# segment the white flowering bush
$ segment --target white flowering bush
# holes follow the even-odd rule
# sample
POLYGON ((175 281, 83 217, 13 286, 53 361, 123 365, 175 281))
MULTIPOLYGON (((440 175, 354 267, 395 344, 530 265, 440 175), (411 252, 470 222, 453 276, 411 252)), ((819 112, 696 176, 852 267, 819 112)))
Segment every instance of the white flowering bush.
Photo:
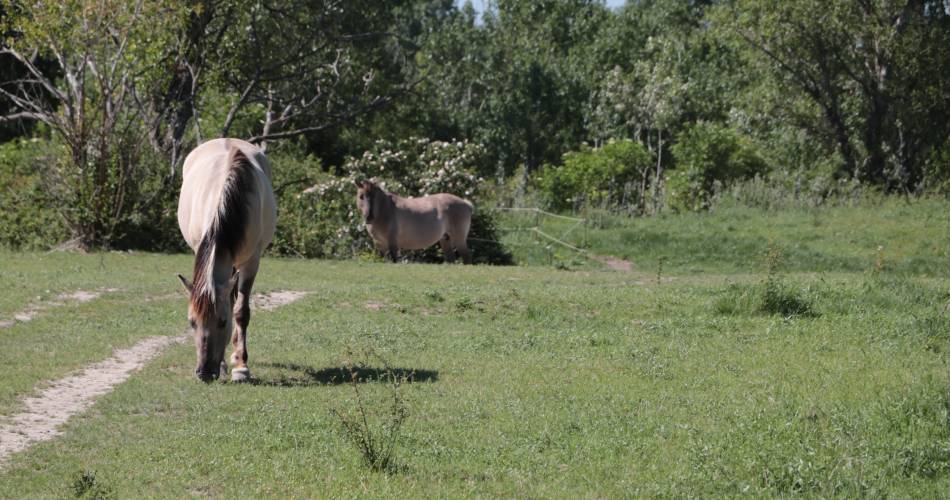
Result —
MULTIPOLYGON (((380 140, 360 157, 351 158, 344 164, 342 175, 317 183, 301 192, 281 197, 278 233, 274 246, 275 251, 282 254, 324 258, 349 258, 374 251, 373 244, 366 231, 355 203, 356 181, 372 179, 385 189, 405 197, 412 197, 445 192, 470 200, 477 206, 470 234, 470 243, 476 262, 502 264, 512 264, 511 255, 498 244, 494 221, 487 210, 478 211, 483 179, 474 174, 486 156, 483 147, 466 141, 447 142, 418 138, 410 138, 396 143, 380 140)), ((405 253, 410 259, 428 261, 442 260, 440 251, 430 249, 425 251, 405 253)))
POLYGON ((410 138, 394 144, 384 140, 377 141, 373 150, 365 152, 360 158, 352 158, 343 166, 347 175, 365 179, 375 179, 388 182, 387 189, 403 196, 418 196, 446 192, 468 199, 479 197, 478 188, 484 180, 475 174, 485 157, 485 148, 467 141, 444 142, 420 138, 410 138))

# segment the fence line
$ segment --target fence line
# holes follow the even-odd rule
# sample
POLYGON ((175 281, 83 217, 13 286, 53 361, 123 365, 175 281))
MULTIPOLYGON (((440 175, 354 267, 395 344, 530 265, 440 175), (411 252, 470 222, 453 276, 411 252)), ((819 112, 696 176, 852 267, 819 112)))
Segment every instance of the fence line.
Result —
POLYGON ((588 221, 584 218, 578 218, 560 215, 545 211, 538 208, 530 207, 494 207, 493 210, 512 211, 520 211, 533 212, 545 215, 551 217, 582 222, 588 221))
POLYGON ((579 253, 586 255, 588 252, 588 250, 577 247, 561 240, 544 232, 537 228, 532 228, 533 232, 554 242, 558 243, 579 253))
MULTIPOLYGON (((589 251, 566 241, 564 241, 568 235, 578 227, 584 225, 584 242, 582 246, 587 246, 587 231, 589 219, 565 216, 545 211, 535 207, 495 207, 491 210, 517 212, 527 212, 535 214, 534 226, 524 227, 498 228, 505 232, 531 232, 540 237, 574 251, 580 254, 586 258, 590 258, 589 251), (559 237, 554 236, 541 230, 540 226, 541 222, 541 216, 545 216, 575 222, 559 237)), ((507 244, 512 244, 520 246, 534 246, 530 244, 512 242, 507 244)), ((488 241, 498 243, 492 240, 488 240, 477 238, 468 238, 477 241, 488 241)), ((548 247, 549 258, 553 257, 548 247)))

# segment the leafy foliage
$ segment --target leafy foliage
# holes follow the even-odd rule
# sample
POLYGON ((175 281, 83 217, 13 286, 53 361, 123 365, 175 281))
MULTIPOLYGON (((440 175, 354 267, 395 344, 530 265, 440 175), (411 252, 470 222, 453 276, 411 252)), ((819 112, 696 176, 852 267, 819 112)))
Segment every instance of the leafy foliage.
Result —
POLYGON ((700 122, 684 130, 677 138, 677 142, 672 149, 677 162, 677 168, 669 174, 667 181, 670 205, 674 210, 700 210, 708 207, 716 184, 724 185, 739 179, 749 178, 765 172, 766 166, 750 141, 732 129, 714 123, 700 122))
POLYGON ((43 162, 50 161, 51 153, 43 140, 17 140, 0 145, 0 217, 0 246, 21 249, 42 249, 67 239, 68 231, 61 219, 53 208, 54 202, 44 188, 42 180, 43 162))
MULTIPOLYGON (((482 192, 489 178, 498 186, 517 186, 511 199, 536 204, 524 187, 541 187, 543 201, 558 209, 623 207, 636 214, 705 209, 723 199, 765 207, 773 197, 818 204, 872 189, 909 194, 949 192, 950 98, 945 91, 950 80, 950 14, 941 0, 871 2, 748 0, 726 2, 653 0, 611 8, 591 0, 496 1, 477 11, 471 4, 442 0, 384 2, 145 0, 0 3, 0 137, 38 137, 50 142, 49 155, 15 183, 41 185, 42 197, 19 193, 11 219, 25 221, 32 212, 55 212, 60 220, 35 238, 8 237, 6 245, 52 246, 71 236, 80 247, 179 249, 173 218, 177 172, 189 147, 219 135, 251 138, 282 158, 275 164, 278 178, 285 162, 294 179, 332 183, 325 174, 340 174, 339 189, 354 172, 387 180, 391 188, 407 195, 444 190, 462 194, 469 183, 458 169, 433 167, 456 153, 423 150, 412 138, 425 137, 428 145, 464 143, 478 158, 464 166, 482 192), (619 159, 609 148, 645 149, 648 158, 619 159), (56 227, 68 229, 68 236, 52 236, 56 227)), ((280 195, 284 215, 277 239, 278 253, 306 255, 350 255, 367 246, 357 237, 320 241, 325 235, 351 233, 342 198, 327 212, 290 189, 280 195)), ((488 193, 471 191, 482 206, 488 193)))
POLYGON ((950 77, 950 57, 942 50, 931 51, 923 48, 946 46, 950 41, 950 12, 941 1, 824 2, 818 1, 784 2, 777 0, 745 0, 723 4, 712 17, 723 27, 722 40, 734 40, 749 58, 751 67, 759 67, 776 79, 773 83, 779 91, 774 96, 782 101, 776 108, 786 114, 785 121, 797 122, 815 138, 832 143, 843 159, 841 176, 849 176, 893 190, 918 186, 928 153, 944 141, 950 129, 944 120, 950 101, 936 89, 946 88, 950 77), (802 100, 811 105, 810 109, 801 107, 802 100), (815 19, 815 12, 822 12, 821 20, 815 19))
POLYGON ((538 183, 549 206, 558 210, 567 210, 585 204, 607 208, 633 206, 642 207, 650 171, 653 164, 653 159, 642 144, 629 140, 609 142, 599 148, 583 147, 580 151, 565 153, 562 167, 547 166, 542 173, 538 183))

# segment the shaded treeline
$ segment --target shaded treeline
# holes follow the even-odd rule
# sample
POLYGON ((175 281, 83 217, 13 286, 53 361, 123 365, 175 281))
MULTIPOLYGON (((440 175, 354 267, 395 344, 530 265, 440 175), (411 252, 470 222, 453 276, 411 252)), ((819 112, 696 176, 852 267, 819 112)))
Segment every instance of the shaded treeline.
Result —
MULTIPOLYGON (((343 173, 347 158, 358 157, 382 140, 395 143, 414 137, 470 141, 484 149, 475 173, 488 179, 545 185, 568 154, 615 141, 632 141, 645 151, 615 158, 637 158, 627 173, 606 175, 605 182, 622 178, 640 213, 660 211, 666 191, 690 194, 670 206, 699 209, 714 188, 748 176, 780 176, 791 184, 853 182, 895 193, 947 192, 950 181, 950 50, 950 9, 943 0, 796 1, 764 0, 702 1, 642 0, 611 10, 601 2, 580 0, 494 1, 483 14, 451 0, 353 1, 77 0, 58 2, 3 1, 1 13, 4 37, 0 58, 0 140, 38 136, 43 145, 0 155, 32 160, 3 173, 22 185, 36 185, 44 197, 21 196, 3 208, 21 211, 40 203, 50 207, 79 246, 149 246, 150 232, 166 226, 178 170, 186 152, 201 140, 226 135, 248 138, 283 156, 301 159, 312 176, 343 173)), ((593 196, 565 193, 574 205, 593 196)), ((628 199, 611 193, 602 199, 628 199)))

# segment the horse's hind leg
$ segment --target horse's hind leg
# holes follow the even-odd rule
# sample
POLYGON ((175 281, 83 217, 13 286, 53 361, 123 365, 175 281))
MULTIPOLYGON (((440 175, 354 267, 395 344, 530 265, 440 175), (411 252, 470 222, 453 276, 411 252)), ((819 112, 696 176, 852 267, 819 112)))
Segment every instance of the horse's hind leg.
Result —
POLYGON ((452 229, 448 235, 462 259, 464 264, 472 264, 472 256, 467 244, 467 239, 470 226, 470 221, 465 221, 452 228, 452 229))
POLYGON ((454 263, 455 259, 455 254, 451 242, 449 235, 445 234, 439 241, 441 247, 443 252, 444 262, 449 264, 454 263))
POLYGON ((462 258, 464 263, 469 265, 473 263, 472 258, 471 252, 467 245, 467 241, 462 240, 457 248, 458 252, 462 258))
POLYGON ((249 302, 252 288, 259 266, 259 257, 255 257, 240 269, 240 274, 237 286, 237 296, 234 302, 233 311, 232 353, 231 358, 232 367, 231 380, 237 382, 244 381, 250 378, 250 372, 247 366, 248 355, 246 342, 247 336, 247 328, 251 317, 249 302))
POLYGON ((390 245, 388 251, 388 255, 390 259, 393 263, 397 263, 399 258, 398 249, 399 248, 394 245, 390 245))

